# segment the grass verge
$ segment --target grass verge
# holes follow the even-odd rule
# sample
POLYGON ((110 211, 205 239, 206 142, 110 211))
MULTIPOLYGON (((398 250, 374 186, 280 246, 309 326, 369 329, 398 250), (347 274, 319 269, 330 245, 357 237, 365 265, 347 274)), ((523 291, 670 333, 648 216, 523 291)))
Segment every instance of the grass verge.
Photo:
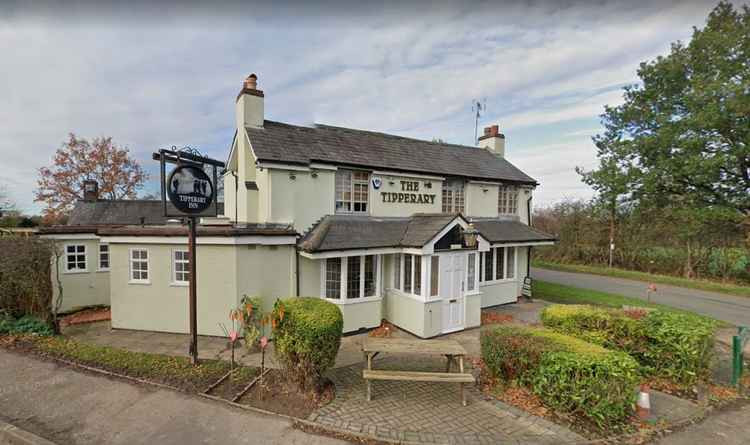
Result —
MULTIPOLYGON (((631 306, 650 307, 669 312, 691 314, 703 318, 713 320, 712 318, 691 312, 655 303, 650 303, 641 299, 564 285, 537 280, 534 280, 532 284, 532 292, 533 298, 540 299, 550 302, 565 304, 586 304, 610 307, 620 308, 625 305, 631 306)), ((730 326, 726 323, 715 319, 722 327, 730 326)))
POLYGON ((539 260, 535 260, 531 263, 534 267, 569 272, 585 273, 629 279, 653 283, 657 283, 675 286, 722 293, 727 294, 746 297, 750 297, 750 286, 745 286, 737 284, 695 279, 690 279, 665 275, 661 275, 629 270, 596 266, 558 263, 539 260))

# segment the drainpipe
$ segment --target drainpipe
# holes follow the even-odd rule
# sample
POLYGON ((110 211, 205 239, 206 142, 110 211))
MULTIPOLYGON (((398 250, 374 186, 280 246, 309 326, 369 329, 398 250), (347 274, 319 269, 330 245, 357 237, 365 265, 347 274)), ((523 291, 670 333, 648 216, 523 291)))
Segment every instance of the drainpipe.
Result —
MULTIPOLYGON (((527 269, 526 278, 530 277, 530 267, 532 256, 532 246, 529 246, 527 253, 527 269)), ((531 207, 532 196, 530 196, 527 201, 527 224, 531 227, 531 207)))
POLYGON ((235 180, 235 227, 238 223, 238 176, 235 171, 230 171, 235 180))
POLYGON ((299 297, 300 295, 300 287, 299 264, 299 247, 297 243, 295 243, 295 276, 296 296, 299 297))

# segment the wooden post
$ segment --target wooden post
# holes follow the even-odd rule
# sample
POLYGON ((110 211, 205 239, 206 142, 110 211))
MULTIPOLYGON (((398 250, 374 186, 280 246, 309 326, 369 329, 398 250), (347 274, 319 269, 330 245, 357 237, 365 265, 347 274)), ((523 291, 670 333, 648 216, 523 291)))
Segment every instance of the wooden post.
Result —
POLYGON ((188 250, 189 260, 189 312, 190 342, 189 351, 191 358, 192 364, 198 364, 197 325, 197 309, 196 311, 197 295, 196 238, 196 217, 192 216, 188 218, 189 236, 188 250))

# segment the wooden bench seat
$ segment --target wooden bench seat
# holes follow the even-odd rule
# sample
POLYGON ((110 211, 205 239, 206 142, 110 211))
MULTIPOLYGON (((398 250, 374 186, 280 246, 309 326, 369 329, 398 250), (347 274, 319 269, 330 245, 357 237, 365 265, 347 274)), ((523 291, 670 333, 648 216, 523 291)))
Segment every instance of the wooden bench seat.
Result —
POLYGON ((367 383, 367 400, 371 401, 371 387, 370 380, 406 381, 427 382, 452 383, 459 383, 461 400, 463 406, 467 406, 464 390, 464 383, 474 383, 475 379, 472 374, 462 373, 424 372, 392 370, 372 370, 364 369, 363 376, 367 383))

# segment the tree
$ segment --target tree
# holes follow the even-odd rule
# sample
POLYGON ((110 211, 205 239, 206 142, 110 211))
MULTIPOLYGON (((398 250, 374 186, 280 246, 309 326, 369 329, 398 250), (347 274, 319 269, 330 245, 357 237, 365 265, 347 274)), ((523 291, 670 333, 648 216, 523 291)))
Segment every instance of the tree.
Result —
POLYGON ((136 160, 130 157, 129 150, 114 144, 111 137, 95 138, 90 142, 71 133, 68 140, 57 150, 51 167, 43 167, 39 169, 38 189, 35 195, 35 201, 44 202, 47 206, 42 212, 46 220, 58 220, 69 213, 76 201, 83 199, 83 182, 87 180, 95 180, 99 187, 99 194, 111 200, 128 198, 133 199, 148 177, 136 160))
POLYGON ((0 218, 2 218, 6 213, 14 211, 15 207, 8 197, 4 187, 0 186, 0 218))
MULTIPOLYGON (((689 203, 693 208, 728 209, 750 221, 750 62, 750 8, 743 6, 740 12, 729 3, 722 1, 711 12, 703 29, 694 28, 690 43, 675 42, 668 55, 641 64, 638 73, 642 84, 625 87, 623 105, 606 108, 602 120, 606 131, 598 137, 608 142, 600 147, 600 160, 615 160, 628 177, 627 189, 632 198, 652 205, 669 206, 676 202, 689 203)), ((606 190, 612 177, 600 168, 599 174, 585 178, 606 190)), ((610 166, 608 162, 603 162, 605 170, 610 166)))

